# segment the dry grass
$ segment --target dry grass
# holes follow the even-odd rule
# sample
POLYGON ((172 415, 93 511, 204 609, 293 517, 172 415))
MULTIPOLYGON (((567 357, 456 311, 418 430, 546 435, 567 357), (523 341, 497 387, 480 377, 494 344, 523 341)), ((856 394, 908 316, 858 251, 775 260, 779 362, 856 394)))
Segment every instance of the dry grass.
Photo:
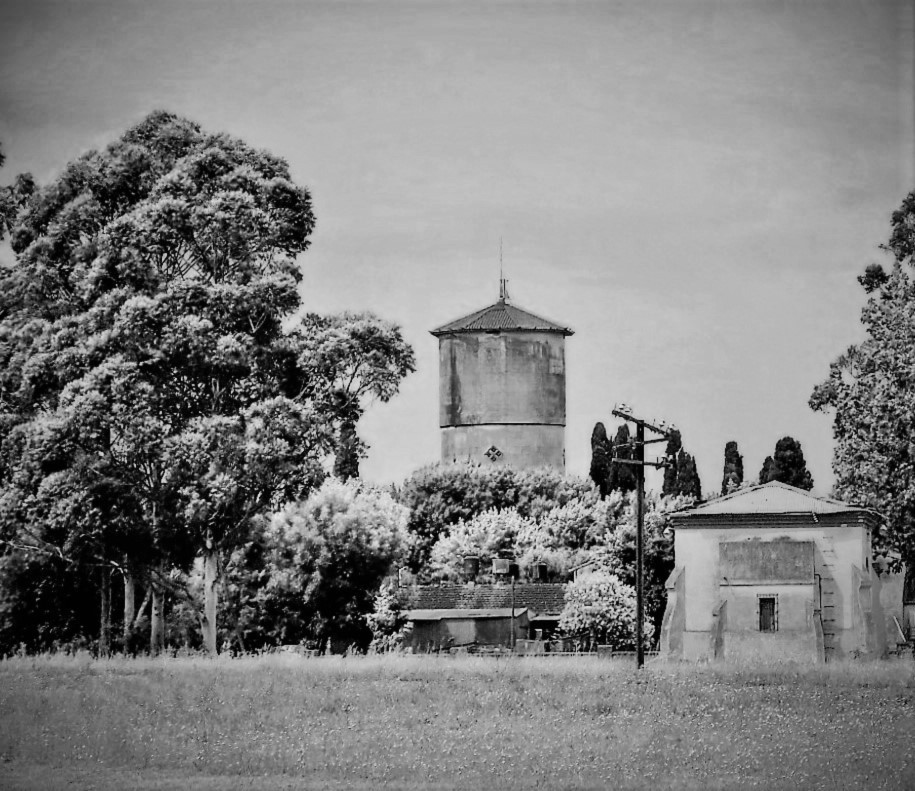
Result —
POLYGON ((650 665, 638 674, 629 662, 581 658, 572 660, 393 657, 303 659, 279 656, 236 660, 177 659, 96 661, 49 657, 0 661, 0 786, 28 788, 442 788, 742 788, 915 788, 915 674, 911 663, 879 663, 808 668, 787 665, 773 668, 650 665))

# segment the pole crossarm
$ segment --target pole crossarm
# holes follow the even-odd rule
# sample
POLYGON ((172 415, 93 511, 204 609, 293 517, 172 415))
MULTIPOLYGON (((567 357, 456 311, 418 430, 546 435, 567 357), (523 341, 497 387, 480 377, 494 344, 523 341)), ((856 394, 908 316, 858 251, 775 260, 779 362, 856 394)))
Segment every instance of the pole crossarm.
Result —
POLYGON ((666 460, 656 461, 643 461, 635 459, 627 459, 615 457, 611 457, 611 462, 640 466, 651 466, 659 469, 671 466, 670 462, 666 460))

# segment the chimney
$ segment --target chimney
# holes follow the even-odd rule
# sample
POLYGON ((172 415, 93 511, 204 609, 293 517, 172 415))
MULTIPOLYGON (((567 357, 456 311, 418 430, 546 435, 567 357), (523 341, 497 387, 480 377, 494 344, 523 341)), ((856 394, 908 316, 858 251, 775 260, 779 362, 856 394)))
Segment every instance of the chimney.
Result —
POLYGON ((479 572, 480 564, 480 559, 476 556, 465 556, 463 559, 463 570, 466 583, 467 582, 474 582, 479 572))
POLYGON ((498 577, 506 577, 510 572, 510 560, 507 558, 493 558, 492 565, 492 573, 498 577))

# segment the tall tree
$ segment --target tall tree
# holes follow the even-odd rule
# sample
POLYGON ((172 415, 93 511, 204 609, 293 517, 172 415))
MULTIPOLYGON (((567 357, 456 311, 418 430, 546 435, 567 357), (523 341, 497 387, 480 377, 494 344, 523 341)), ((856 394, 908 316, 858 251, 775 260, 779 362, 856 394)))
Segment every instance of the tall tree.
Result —
MULTIPOLYGON (((53 183, 35 192, 17 212, 10 235, 18 266, 0 275, 0 406, 0 484, 10 507, 0 513, 5 536, 30 531, 29 541, 40 548, 64 512, 65 548, 87 544, 105 561, 115 555, 127 573, 143 572, 152 590, 151 648, 159 647, 164 592, 171 566, 186 567, 197 554, 206 570, 203 628, 207 648, 216 651, 216 597, 221 559, 245 538, 255 516, 306 494, 321 477, 321 458, 332 449, 332 431, 323 408, 333 397, 316 380, 305 333, 283 329, 300 304, 296 255, 307 249, 314 222, 308 191, 292 183, 285 161, 228 136, 204 133, 196 124, 166 113, 154 113, 102 152, 90 152, 68 166, 53 183), (67 492, 90 492, 94 480, 107 479, 107 523, 128 525, 120 544, 104 536, 87 543, 92 520, 78 519, 82 507, 59 508, 67 492), (41 511, 38 495, 55 491, 41 511), (49 488, 63 475, 67 488, 49 488), (47 433, 54 441, 36 442, 47 433)), ((346 363, 356 372, 385 368, 385 350, 364 345, 354 350, 346 363)), ((373 391, 386 399, 396 392, 401 366, 373 391)), ((352 317, 334 324, 346 336, 352 317)))
POLYGON ((665 453, 668 463, 664 470, 664 476, 662 490, 662 496, 669 497, 683 496, 692 497, 698 500, 702 498, 701 485, 695 460, 691 455, 684 450, 680 432, 675 429, 670 432, 665 453))
POLYGON ((345 479, 358 476, 359 459, 364 455, 364 444, 356 435, 356 425, 369 401, 375 400, 386 402, 397 393, 400 383, 407 374, 416 370, 413 349, 403 339, 399 327, 368 312, 325 316, 309 313, 302 320, 296 334, 300 349, 299 361, 306 373, 307 393, 323 411, 332 416, 336 428, 335 451, 335 476, 345 479))
POLYGON ((678 475, 679 471, 678 462, 678 455, 682 450, 682 438, 679 430, 673 429, 668 436, 668 441, 665 450, 665 458, 668 464, 664 469, 662 491, 662 496, 670 496, 677 490, 678 475))
MULTIPOLYGON (((623 492, 634 491, 637 485, 637 476, 634 465, 627 464, 623 461, 611 461, 608 490, 618 490, 623 492)), ((634 459, 635 453, 628 425, 624 422, 618 429, 611 446, 611 457, 623 460, 634 459)))
POLYGON ((743 466, 743 458, 738 449, 738 445, 736 441, 727 441, 724 453, 724 464, 721 494, 725 495, 737 489, 742 484, 744 475, 743 466))
POLYGON ((810 490, 813 486, 813 479, 807 468, 800 442, 787 435, 777 442, 773 456, 766 456, 759 477, 759 483, 763 484, 772 481, 780 482, 803 489, 810 490))
POLYGON ((915 190, 906 196, 900 208, 892 214, 890 239, 883 249, 893 258, 888 272, 873 263, 858 280, 869 297, 860 317, 867 335, 861 343, 851 346, 831 364, 828 378, 814 389, 809 404, 814 410, 833 413, 835 496, 876 509, 887 519, 886 535, 879 538, 884 548, 897 551, 906 563, 907 583, 915 577, 915 446, 911 439, 915 434, 915 283, 912 273, 915 263, 915 190))
POLYGON ((606 428, 602 422, 597 422, 592 430, 591 441, 591 461, 589 475, 599 490, 602 500, 610 490, 609 483, 612 453, 610 440, 607 435, 606 428))

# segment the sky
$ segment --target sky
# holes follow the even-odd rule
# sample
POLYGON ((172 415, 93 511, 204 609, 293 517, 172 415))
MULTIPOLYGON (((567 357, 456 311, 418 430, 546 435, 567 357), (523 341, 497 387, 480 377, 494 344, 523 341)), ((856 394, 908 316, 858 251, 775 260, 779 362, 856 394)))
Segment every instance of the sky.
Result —
POLYGON ((417 355, 417 368, 390 403, 371 406, 359 426, 371 447, 362 477, 394 483, 439 457, 437 341, 427 331, 497 300, 500 246, 513 304, 573 328, 567 343, 567 471, 587 476, 594 422, 616 425, 610 408, 625 401, 636 413, 676 423, 697 463, 705 491, 720 488, 725 442, 736 439, 750 480, 781 436, 800 440, 818 493, 828 494, 833 484, 831 418, 808 409, 808 398, 834 358, 862 335, 858 317, 865 298, 855 278, 871 261, 883 261, 892 212, 915 185, 912 0, 688 0, 661 2, 325 3, 223 0, 6 2, 0 32, 0 139, 7 157, 0 184, 27 170, 43 184, 84 151, 103 147, 154 109, 166 109, 285 157, 296 182, 311 190, 317 221, 310 250, 301 256, 304 307, 311 311, 369 310, 398 324, 417 355))

